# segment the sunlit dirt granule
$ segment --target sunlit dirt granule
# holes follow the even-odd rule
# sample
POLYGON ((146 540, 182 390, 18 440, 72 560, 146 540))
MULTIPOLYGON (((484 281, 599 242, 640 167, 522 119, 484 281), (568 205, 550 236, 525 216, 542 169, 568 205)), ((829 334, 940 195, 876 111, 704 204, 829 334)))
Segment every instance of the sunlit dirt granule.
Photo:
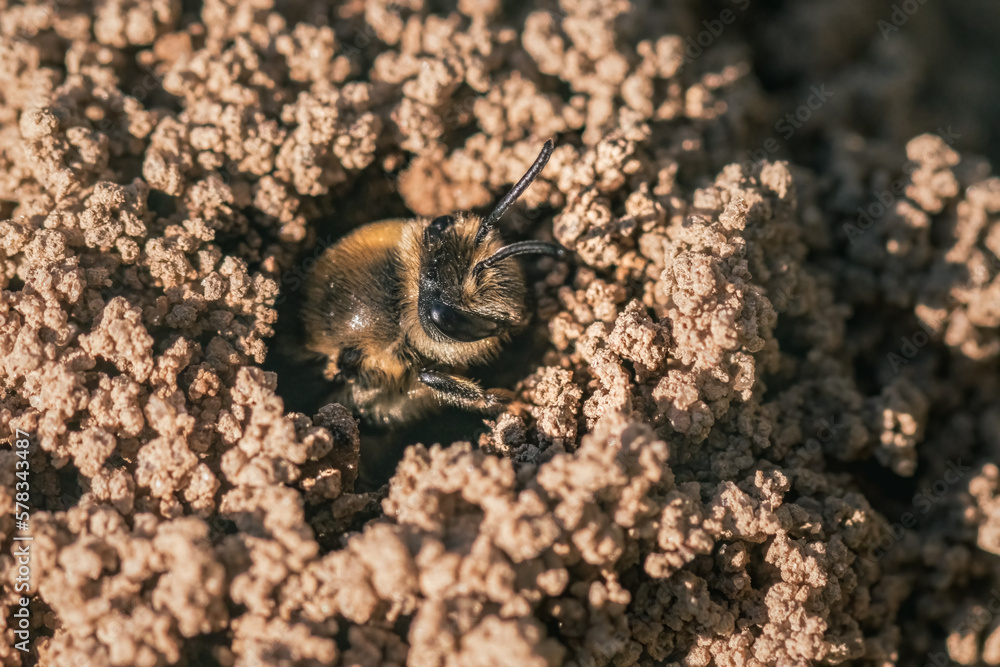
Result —
MULTIPOLYGON (((684 665, 903 664, 938 658, 997 663, 997 632, 989 620, 1000 510, 997 502, 1000 191, 986 161, 958 147, 951 126, 974 135, 974 106, 959 98, 933 134, 916 91, 924 54, 965 47, 940 21, 905 25, 936 48, 916 48, 906 31, 883 33, 874 4, 829 1, 755 15, 756 5, 733 2, 731 23, 696 4, 568 1, 535 7, 463 0, 452 12, 418 0, 327 3, 258 0, 46 2, 4 7, 0 21, 0 438, 19 428, 32 434, 32 646, 43 665, 684 665), (425 216, 487 206, 520 175, 546 137, 557 143, 550 164, 505 221, 511 232, 560 241, 577 255, 571 270, 530 266, 539 315, 525 339, 539 345, 538 357, 511 375, 519 400, 467 442, 410 447, 382 492, 355 494, 362 440, 354 418, 341 405, 291 413, 261 363, 276 352, 279 300, 294 297, 311 265, 310 252, 356 225, 405 210, 425 216), (808 98, 776 81, 798 76, 816 86, 827 73, 833 97, 774 152, 767 148, 777 120, 808 98), (759 134, 769 161, 747 163, 741 140, 759 134), (724 36, 692 56, 706 21, 724 36), (769 72, 767 94, 750 62, 769 72), (810 170, 779 159, 791 155, 808 160, 810 170)), ((0 450, 0 542, 14 535, 14 454, 0 450)), ((6 620, 0 657, 5 665, 25 664, 6 620)), ((10 620, 19 597, 4 585, 0 616, 10 620)), ((18 564, 4 548, 0 577, 14 582, 18 564)), ((963 68, 946 68, 959 88, 976 60, 963 57, 963 68)))

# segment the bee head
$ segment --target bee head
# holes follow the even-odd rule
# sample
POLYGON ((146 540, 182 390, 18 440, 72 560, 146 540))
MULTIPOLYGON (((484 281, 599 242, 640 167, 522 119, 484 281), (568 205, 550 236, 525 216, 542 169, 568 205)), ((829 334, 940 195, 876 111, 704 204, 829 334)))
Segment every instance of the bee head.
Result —
POLYGON ((525 315, 525 288, 523 274, 514 256, 524 254, 543 254, 562 257, 566 251, 556 244, 530 240, 505 245, 494 227, 496 222, 544 167, 552 150, 552 141, 547 141, 541 153, 532 166, 489 216, 482 218, 469 214, 439 216, 428 223, 423 231, 419 289, 418 312, 421 326, 430 337, 440 342, 472 342, 502 336, 522 323, 525 315))

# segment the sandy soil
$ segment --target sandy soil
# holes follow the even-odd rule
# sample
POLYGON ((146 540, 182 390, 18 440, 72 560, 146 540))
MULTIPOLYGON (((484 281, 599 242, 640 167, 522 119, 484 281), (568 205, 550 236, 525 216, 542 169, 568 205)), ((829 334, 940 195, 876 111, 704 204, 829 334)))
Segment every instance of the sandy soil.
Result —
POLYGON ((0 0, 0 439, 0 628, 3 665, 102 665, 729 666, 1000 664, 1000 180, 990 172, 1000 153, 997 5, 823 0, 807 3, 564 0, 530 6, 496 0, 350 0, 340 3, 285 0, 0 0), (385 487, 358 481, 360 461, 385 435, 362 433, 347 409, 325 402, 295 360, 296 298, 318 250, 358 224, 393 216, 488 208, 529 165, 546 137, 557 142, 550 164, 503 223, 507 237, 554 238, 575 252, 574 262, 529 261, 536 320, 486 377, 519 393, 501 417, 397 437, 401 461, 385 487), (30 433, 30 653, 17 650, 16 499, 17 429, 30 433))

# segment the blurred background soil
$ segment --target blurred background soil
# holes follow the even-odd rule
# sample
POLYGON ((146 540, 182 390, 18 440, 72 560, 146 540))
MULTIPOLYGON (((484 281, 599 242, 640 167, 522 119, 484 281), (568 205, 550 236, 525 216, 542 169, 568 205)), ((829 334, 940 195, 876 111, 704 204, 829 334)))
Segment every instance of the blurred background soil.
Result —
POLYGON ((0 447, 0 658, 4 665, 430 665, 721 666, 1000 664, 1000 182, 990 167, 1000 161, 999 5, 987 2, 561 0, 557 2, 228 0, 0 1, 0 439, 31 433, 31 652, 15 650, 15 449, 0 447), (370 432, 326 398, 316 363, 300 355, 301 286, 318 253, 350 229, 382 218, 488 209, 524 171, 548 137, 557 144, 551 162, 502 223, 505 237, 555 239, 574 251, 573 262, 526 261, 535 318, 494 363, 471 371, 486 384, 516 390, 519 399, 495 421, 447 412, 403 433, 370 432))

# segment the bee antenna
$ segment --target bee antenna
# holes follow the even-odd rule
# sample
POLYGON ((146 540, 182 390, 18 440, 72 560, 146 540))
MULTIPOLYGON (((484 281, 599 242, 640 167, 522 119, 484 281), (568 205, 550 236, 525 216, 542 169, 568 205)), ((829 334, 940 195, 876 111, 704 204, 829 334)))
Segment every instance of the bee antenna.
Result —
POLYGON ((491 267, 503 260, 510 257, 525 254, 540 254, 563 258, 567 253, 566 249, 554 243, 534 240, 526 240, 502 247, 485 259, 476 264, 473 269, 473 274, 478 275, 483 269, 491 267))
POLYGON ((479 227, 475 239, 476 245, 484 240, 489 232, 506 211, 532 183, 547 163, 553 150, 553 144, 552 140, 547 140, 534 163, 488 216, 484 218, 479 227))

